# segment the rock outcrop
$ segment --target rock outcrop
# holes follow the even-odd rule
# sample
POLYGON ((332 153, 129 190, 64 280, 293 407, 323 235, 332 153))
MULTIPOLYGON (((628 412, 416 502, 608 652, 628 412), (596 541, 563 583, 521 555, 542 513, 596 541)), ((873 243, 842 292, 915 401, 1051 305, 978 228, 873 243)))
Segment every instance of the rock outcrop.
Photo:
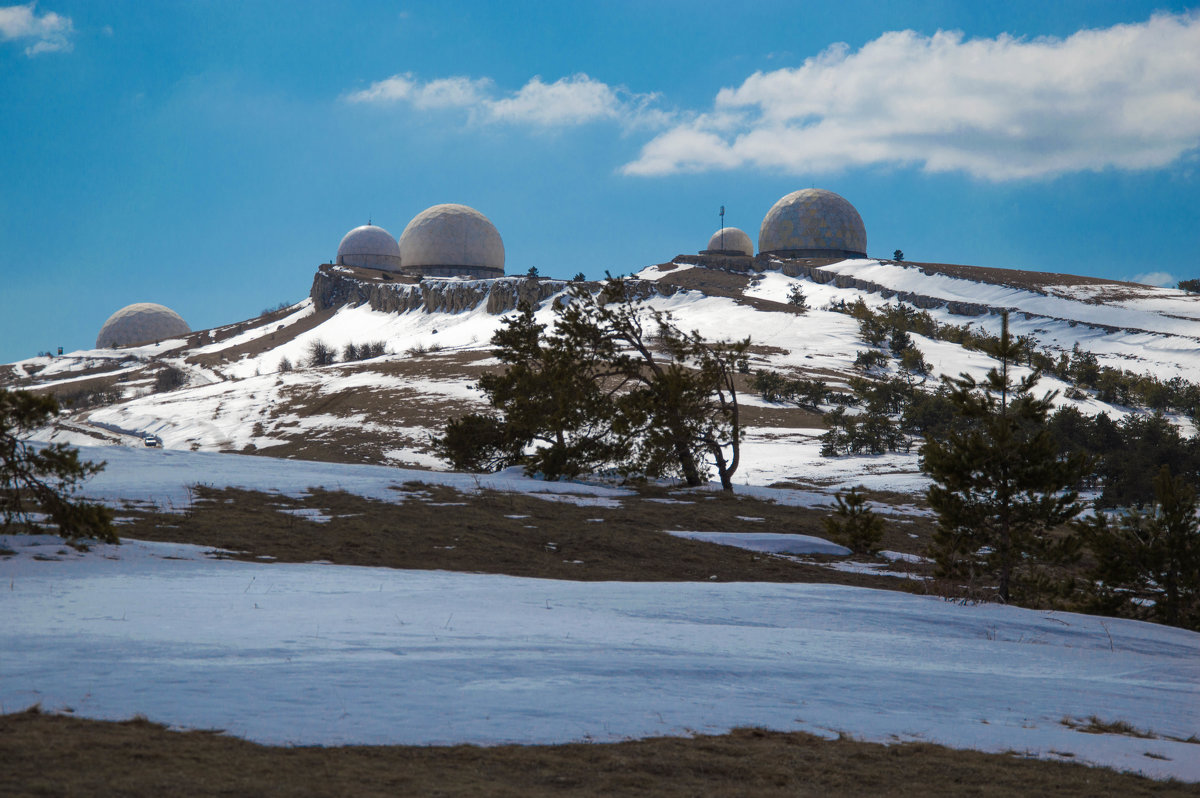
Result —
POLYGON ((496 315, 515 309, 522 301, 537 305, 567 289, 569 282, 523 276, 476 280, 449 280, 427 279, 417 282, 399 281, 368 275, 326 264, 320 267, 315 276, 310 294, 318 311, 348 305, 367 305, 376 311, 398 313, 421 309, 431 313, 457 313, 483 306, 488 313, 496 315))

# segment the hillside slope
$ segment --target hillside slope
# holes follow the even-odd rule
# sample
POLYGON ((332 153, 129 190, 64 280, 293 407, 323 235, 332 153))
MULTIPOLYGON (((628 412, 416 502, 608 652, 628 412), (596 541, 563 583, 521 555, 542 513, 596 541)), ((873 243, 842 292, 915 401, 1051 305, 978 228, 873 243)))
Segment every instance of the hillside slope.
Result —
MULTIPOLYGON (((312 297, 296 305, 241 322, 150 345, 114 350, 83 350, 58 357, 31 358, 2 368, 4 385, 52 391, 77 405, 40 439, 140 445, 142 434, 158 434, 166 447, 439 468, 428 443, 447 418, 482 406, 474 379, 496 364, 489 352, 490 337, 520 300, 539 303, 538 318, 550 322, 552 304, 571 284, 547 279, 396 281, 377 271, 324 266, 315 278, 312 297), (380 341, 388 354, 361 361, 344 362, 344 347, 380 341), (332 348, 340 362, 325 366, 304 365, 315 341, 332 348), (156 393, 155 378, 168 367, 180 370, 185 387, 156 393)), ((680 325, 712 339, 753 338, 751 368, 822 377, 834 388, 844 387, 863 344, 855 318, 830 308, 860 301, 873 308, 897 301, 922 309, 939 322, 996 333, 1001 310, 1010 312, 1013 333, 1027 336, 1052 355, 1079 349, 1094 353, 1098 364, 1166 380, 1200 375, 1200 296, 1174 290, 1064 275, 870 260, 826 261, 682 257, 641 270, 632 282, 652 307, 674 313, 680 325), (800 314, 786 300, 795 287, 806 295, 811 310, 800 314)), ((913 453, 821 460, 815 438, 824 430, 818 414, 763 402, 746 390, 747 453, 738 480, 756 484, 783 482, 835 485, 853 481, 897 491, 921 487, 913 453)), ((993 363, 986 355, 950 342, 913 336, 932 369, 928 381, 965 372, 980 377, 993 363)), ((1066 399, 1068 384, 1047 376, 1041 386, 1084 411, 1120 417, 1134 411, 1080 392, 1066 399)))

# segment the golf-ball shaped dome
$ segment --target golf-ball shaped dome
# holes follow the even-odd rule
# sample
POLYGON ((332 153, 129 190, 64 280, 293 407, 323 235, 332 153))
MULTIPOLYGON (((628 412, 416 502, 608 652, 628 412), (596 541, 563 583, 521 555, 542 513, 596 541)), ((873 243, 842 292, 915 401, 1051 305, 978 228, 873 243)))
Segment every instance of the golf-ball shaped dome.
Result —
POLYGON ((754 252, 753 244, 747 233, 737 227, 725 227, 712 235, 704 252, 723 254, 739 254, 753 256, 754 252))
POLYGON ((759 230, 759 253, 777 254, 787 257, 866 257, 866 232, 862 219, 852 204, 834 192, 821 189, 806 189, 791 193, 777 201, 766 215, 759 230))
POLYGON ((378 226, 370 224, 357 227, 347 233, 340 242, 337 254, 337 264, 381 269, 389 271, 398 271, 401 265, 400 250, 396 239, 386 230, 378 226))
POLYGON ((474 209, 460 204, 439 204, 425 210, 411 220, 400 237, 399 246, 405 271, 440 276, 502 276, 505 262, 504 246, 498 230, 485 215, 474 209))
POLYGON ((139 345, 189 335, 190 329, 186 322, 174 311, 162 305, 153 303, 135 303, 127 306, 112 314, 101 328, 96 343, 96 348, 109 348, 139 345))

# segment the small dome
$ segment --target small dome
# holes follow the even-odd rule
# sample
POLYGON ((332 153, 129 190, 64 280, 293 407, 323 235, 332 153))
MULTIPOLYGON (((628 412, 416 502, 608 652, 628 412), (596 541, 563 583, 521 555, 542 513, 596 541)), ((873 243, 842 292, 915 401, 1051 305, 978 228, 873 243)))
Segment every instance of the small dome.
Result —
POLYGON ((725 227, 713 234, 708 243, 707 248, 700 254, 746 255, 750 257, 754 255, 753 243, 747 233, 737 227, 725 227))
POLYGON ((866 257, 866 232, 861 217, 851 203, 835 193, 821 189, 805 189, 787 195, 774 204, 763 220, 759 236, 759 252, 795 257, 866 257))
POLYGON ((399 245, 405 271, 436 276, 503 277, 505 257, 503 242, 496 228, 486 216, 472 208, 459 204, 440 204, 426 209, 411 220, 401 235, 399 245))
POLYGON ((344 236, 338 248, 337 257, 337 264, 380 269, 390 271, 398 271, 401 265, 400 252, 396 239, 383 228, 368 224, 353 229, 344 236))
POLYGON ((127 306, 112 314, 101 328, 96 343, 96 348, 111 348, 144 344, 189 335, 190 329, 186 322, 176 313, 165 306, 153 303, 135 303, 127 306))

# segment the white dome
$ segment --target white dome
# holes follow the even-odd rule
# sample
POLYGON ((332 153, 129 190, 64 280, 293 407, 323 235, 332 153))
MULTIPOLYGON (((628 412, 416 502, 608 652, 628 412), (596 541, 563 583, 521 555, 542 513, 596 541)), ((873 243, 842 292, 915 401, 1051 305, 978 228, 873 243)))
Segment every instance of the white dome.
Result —
POLYGON ((127 306, 112 314, 101 328, 96 343, 96 348, 110 348, 151 343, 167 339, 185 336, 191 332, 186 322, 176 313, 167 307, 153 303, 135 303, 127 306))
POLYGON ((346 234, 341 241, 337 254, 337 263, 347 265, 395 271, 400 269, 401 262, 399 247, 395 238, 383 228, 369 224, 355 228, 346 234))
POLYGON ((763 220, 759 236, 759 253, 776 253, 798 257, 866 257, 866 232, 861 217, 851 203, 835 193, 821 189, 805 189, 787 195, 774 204, 763 220))
POLYGON ((459 204, 439 204, 425 210, 411 220, 401 235, 399 245, 405 271, 440 276, 503 276, 505 257, 503 242, 495 227, 486 216, 472 208, 459 204))
POLYGON ((754 255, 753 244, 747 233, 737 227, 726 227, 712 234, 705 252, 718 253, 738 253, 750 256, 754 255))

